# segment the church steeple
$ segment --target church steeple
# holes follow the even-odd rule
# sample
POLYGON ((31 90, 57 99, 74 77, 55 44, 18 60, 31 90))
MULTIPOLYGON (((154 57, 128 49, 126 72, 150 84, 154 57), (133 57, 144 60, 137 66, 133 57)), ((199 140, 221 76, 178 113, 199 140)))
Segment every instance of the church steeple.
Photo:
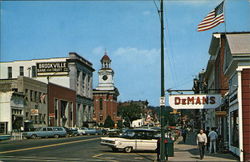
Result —
POLYGON ((105 50, 104 56, 103 56, 101 60, 100 60, 102 65, 102 69, 105 69, 110 68, 111 60, 107 54, 107 51, 105 50))

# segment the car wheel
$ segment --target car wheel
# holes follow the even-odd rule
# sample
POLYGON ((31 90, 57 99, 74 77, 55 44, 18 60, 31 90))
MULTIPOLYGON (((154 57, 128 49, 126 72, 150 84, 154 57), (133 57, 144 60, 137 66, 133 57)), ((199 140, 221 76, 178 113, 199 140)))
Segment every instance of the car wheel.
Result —
POLYGON ((59 135, 57 134, 54 135, 55 138, 59 138, 59 135))
POLYGON ((38 135, 34 134, 32 135, 31 136, 32 140, 33 139, 37 138, 37 136, 38 135))
POLYGON ((133 148, 132 150, 132 147, 125 147, 124 150, 127 154, 128 153, 132 152, 133 148))

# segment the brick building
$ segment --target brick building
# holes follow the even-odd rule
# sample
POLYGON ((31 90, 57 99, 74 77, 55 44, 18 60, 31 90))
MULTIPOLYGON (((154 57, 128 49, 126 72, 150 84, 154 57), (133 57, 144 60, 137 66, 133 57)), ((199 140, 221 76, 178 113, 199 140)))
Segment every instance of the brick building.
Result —
POLYGON ((75 127, 76 125, 76 93, 73 89, 66 88, 52 83, 48 83, 48 108, 49 126, 56 126, 75 127))
POLYGON ((101 61, 102 66, 98 73, 99 80, 98 82, 98 86, 93 90, 94 108, 94 114, 93 118, 96 122, 96 123, 100 125, 104 123, 108 115, 109 116, 110 116, 112 120, 116 123, 118 122, 119 118, 117 115, 117 97, 119 96, 119 92, 117 88, 115 87, 114 82, 114 71, 110 68, 111 63, 111 59, 109 57, 106 52, 102 58, 101 61))

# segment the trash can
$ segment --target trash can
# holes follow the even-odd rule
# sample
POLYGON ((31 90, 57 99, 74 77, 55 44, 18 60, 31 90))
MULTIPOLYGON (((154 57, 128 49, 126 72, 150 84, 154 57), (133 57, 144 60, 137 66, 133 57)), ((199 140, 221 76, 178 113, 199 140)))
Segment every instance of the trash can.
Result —
POLYGON ((166 138, 165 148, 165 152, 166 156, 170 157, 174 157, 174 140, 170 139, 171 138, 166 138))

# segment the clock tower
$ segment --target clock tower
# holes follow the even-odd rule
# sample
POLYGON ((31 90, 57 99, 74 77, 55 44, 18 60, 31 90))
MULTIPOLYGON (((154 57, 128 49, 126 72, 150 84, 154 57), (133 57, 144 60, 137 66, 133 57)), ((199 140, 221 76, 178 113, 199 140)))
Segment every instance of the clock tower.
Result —
POLYGON ((111 61, 108 55, 107 56, 107 52, 105 52, 105 53, 101 60, 101 64, 102 66, 98 73, 99 78, 98 87, 95 89, 100 90, 113 90, 115 89, 113 75, 114 77, 114 72, 111 68, 110 65, 111 67, 111 61))
POLYGON ((104 125, 105 121, 109 115, 116 125, 119 119, 120 121, 120 119, 117 115, 117 105, 118 107, 117 100, 118 95, 119 97, 119 92, 117 88, 115 87, 114 82, 114 72, 111 68, 111 60, 107 54, 106 50, 104 54, 104 55, 100 61, 101 61, 101 68, 98 72, 98 86, 93 91, 94 107, 94 111, 93 118, 96 123, 100 125, 104 125))

